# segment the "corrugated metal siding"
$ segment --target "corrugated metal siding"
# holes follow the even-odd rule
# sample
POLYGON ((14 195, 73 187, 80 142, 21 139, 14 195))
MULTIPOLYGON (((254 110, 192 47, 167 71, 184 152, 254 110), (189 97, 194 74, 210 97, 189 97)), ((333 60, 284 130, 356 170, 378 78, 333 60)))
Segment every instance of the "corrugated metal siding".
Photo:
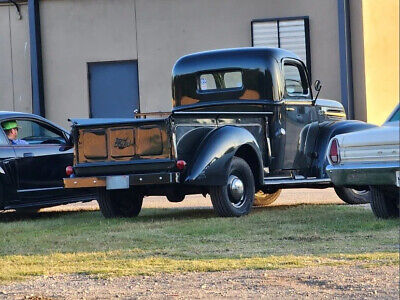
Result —
POLYGON ((279 21, 280 47, 288 50, 293 52, 299 56, 304 63, 307 61, 306 48, 305 25, 304 20, 291 20, 289 21, 279 21))
POLYGON ((252 24, 253 36, 253 46, 258 47, 262 46, 269 47, 279 47, 278 36, 278 30, 277 23, 276 21, 274 22, 260 22, 254 23, 252 24))

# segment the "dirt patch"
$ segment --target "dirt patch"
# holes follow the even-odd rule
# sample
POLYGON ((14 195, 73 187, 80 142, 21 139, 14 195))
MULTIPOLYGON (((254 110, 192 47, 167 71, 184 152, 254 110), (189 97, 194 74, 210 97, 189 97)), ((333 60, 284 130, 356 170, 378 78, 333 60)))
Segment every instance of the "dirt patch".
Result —
POLYGON ((154 276, 140 276, 109 279, 100 279, 83 275, 76 275, 43 277, 30 281, 0 286, 0 298, 5 299, 110 299, 114 298, 127 299, 198 299, 221 298, 241 299, 298 298, 305 299, 309 298, 342 299, 398 299, 399 293, 398 284, 399 280, 398 267, 363 268, 356 266, 348 267, 323 267, 277 270, 246 270, 206 273, 168 274, 162 274, 154 276))
MULTIPOLYGON (((305 204, 313 205, 330 204, 345 204, 336 194, 333 188, 328 188, 326 189, 287 189, 283 190, 279 198, 272 204, 269 206, 281 206, 305 204)), ((188 195, 182 202, 174 203, 168 201, 166 197, 158 196, 145 197, 143 203, 143 208, 192 208, 196 207, 203 208, 208 208, 212 207, 210 196, 204 197, 201 195, 188 195)), ((98 210, 99 208, 96 200, 91 202, 70 204, 42 209, 41 211, 60 211, 83 210, 98 210)), ((370 209, 369 205, 363 205, 368 209, 370 209)))

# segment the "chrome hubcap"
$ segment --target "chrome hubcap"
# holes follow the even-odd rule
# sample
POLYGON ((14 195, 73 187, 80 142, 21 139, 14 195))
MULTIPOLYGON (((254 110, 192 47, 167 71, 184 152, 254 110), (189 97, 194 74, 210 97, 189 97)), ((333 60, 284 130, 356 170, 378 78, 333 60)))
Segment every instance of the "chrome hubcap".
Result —
POLYGON ((243 201, 244 190, 244 186, 242 181, 241 180, 241 179, 234 175, 229 176, 228 185, 228 191, 230 195, 231 202, 239 206, 240 206, 242 201, 243 201))

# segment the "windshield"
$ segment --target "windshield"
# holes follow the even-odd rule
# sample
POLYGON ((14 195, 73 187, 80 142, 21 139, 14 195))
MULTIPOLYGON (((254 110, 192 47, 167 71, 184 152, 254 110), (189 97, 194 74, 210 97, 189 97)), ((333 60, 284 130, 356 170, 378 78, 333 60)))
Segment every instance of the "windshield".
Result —
POLYGON ((388 120, 387 119, 386 123, 391 122, 393 122, 400 121, 400 106, 397 106, 397 107, 392 113, 388 120))

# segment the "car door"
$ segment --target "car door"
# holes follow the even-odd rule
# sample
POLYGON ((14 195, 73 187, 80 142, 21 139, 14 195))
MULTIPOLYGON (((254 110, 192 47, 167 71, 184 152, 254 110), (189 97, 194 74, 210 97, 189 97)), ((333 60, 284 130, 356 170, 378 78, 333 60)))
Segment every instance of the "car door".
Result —
POLYGON ((19 130, 18 137, 28 143, 24 145, 13 145, 16 157, 16 171, 18 179, 17 186, 17 192, 20 199, 25 203, 31 202, 33 200, 37 202, 44 201, 56 201, 61 197, 65 196, 65 191, 63 187, 63 177, 65 177, 65 166, 72 165, 73 159, 73 148, 66 146, 66 134, 61 130, 39 120, 29 119, 18 119, 19 130))
MULTIPOLYGON (((284 91, 284 103, 285 125, 285 129, 280 133, 285 136, 284 156, 283 169, 301 169, 305 168, 304 163, 306 161, 298 158, 302 156, 301 152, 304 147, 305 140, 309 132, 310 124, 317 121, 317 116, 315 107, 312 100, 312 95, 306 70, 304 64, 300 61, 293 59, 284 59, 282 62, 283 73, 285 86, 284 91)), ((306 142, 313 143, 310 139, 306 142)))
POLYGON ((15 157, 15 153, 13 147, 12 147, 2 129, 0 127, 0 209, 3 209, 9 205, 18 202, 18 198, 16 192, 16 178, 15 157))

